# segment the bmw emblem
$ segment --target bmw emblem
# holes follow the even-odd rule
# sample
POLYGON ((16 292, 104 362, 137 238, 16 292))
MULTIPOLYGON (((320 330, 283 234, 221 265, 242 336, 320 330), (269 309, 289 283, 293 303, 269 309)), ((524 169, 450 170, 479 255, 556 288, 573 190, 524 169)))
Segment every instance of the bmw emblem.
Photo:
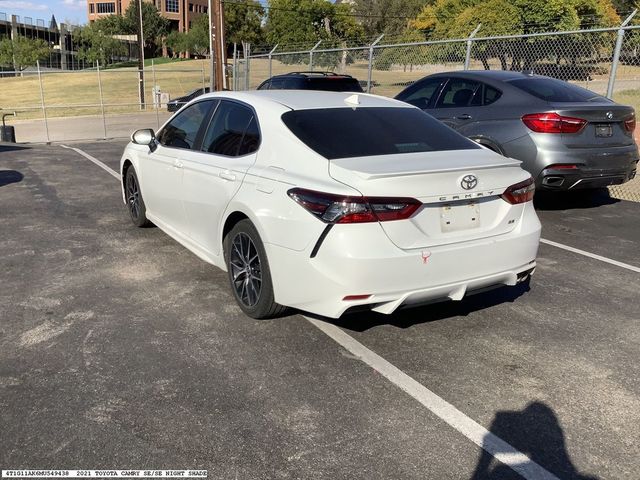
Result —
POLYGON ((613 117, 613 112, 609 111, 605 114, 605 115, 607 119, 612 119, 613 117))
POLYGON ((469 175, 465 175, 462 179, 460 183, 461 183, 461 187, 466 190, 470 190, 476 187, 478 183, 478 180, 476 176, 471 174, 469 175))

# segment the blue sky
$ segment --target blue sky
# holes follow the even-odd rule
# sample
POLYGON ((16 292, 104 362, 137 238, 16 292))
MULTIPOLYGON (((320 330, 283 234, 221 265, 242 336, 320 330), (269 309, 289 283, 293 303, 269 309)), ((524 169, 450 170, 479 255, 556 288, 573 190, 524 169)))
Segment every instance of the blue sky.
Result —
POLYGON ((59 24, 68 21, 73 24, 82 24, 87 22, 87 5, 86 0, 0 0, 0 12, 5 13, 8 20, 12 14, 20 16, 22 21, 22 17, 31 17, 35 23, 36 19, 43 19, 47 27, 53 13, 59 24))

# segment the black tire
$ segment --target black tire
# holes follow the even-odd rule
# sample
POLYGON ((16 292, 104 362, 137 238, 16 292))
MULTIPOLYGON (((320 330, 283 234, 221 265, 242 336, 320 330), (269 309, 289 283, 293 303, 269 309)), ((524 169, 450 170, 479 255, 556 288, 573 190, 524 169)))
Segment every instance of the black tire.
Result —
POLYGON ((125 197, 128 210, 133 224, 141 228, 148 227, 153 224, 146 218, 146 209, 140 189, 140 185, 134 169, 131 165, 126 171, 124 185, 125 197))
POLYGON ((271 318, 281 316, 287 308, 275 302, 271 276, 265 249, 256 228, 250 221, 245 219, 238 222, 224 238, 224 252, 231 289, 238 304, 244 313, 250 317, 257 319, 271 318))

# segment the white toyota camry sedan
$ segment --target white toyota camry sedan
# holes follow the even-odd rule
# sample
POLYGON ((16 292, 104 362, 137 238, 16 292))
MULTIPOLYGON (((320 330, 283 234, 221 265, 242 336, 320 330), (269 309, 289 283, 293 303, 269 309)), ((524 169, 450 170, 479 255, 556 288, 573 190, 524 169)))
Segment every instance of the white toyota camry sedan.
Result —
POLYGON ((527 282, 534 269, 541 227, 533 206, 534 182, 518 161, 504 157, 483 148, 414 107, 398 101, 365 94, 279 90, 217 93, 201 96, 181 109, 156 134, 151 130, 136 130, 121 159, 123 197, 135 226, 154 224, 201 258, 229 272, 230 286, 241 309, 253 318, 277 316, 288 306, 334 318, 355 307, 390 314, 400 307, 445 299, 460 300, 463 296, 493 287, 527 282))

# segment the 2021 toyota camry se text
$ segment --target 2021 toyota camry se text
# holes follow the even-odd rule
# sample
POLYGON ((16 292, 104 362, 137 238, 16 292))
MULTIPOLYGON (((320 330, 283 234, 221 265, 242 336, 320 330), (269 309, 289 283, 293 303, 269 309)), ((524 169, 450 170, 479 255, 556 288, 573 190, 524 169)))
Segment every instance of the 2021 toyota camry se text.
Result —
POLYGON ((135 132, 121 159, 123 197, 134 225, 143 226, 151 222, 201 258, 227 271, 234 296, 244 312, 255 318, 277 316, 288 306, 335 318, 354 306, 388 314, 400 307, 444 299, 460 300, 464 295, 495 286, 513 285, 527 280, 534 269, 540 234, 540 224, 533 207, 534 181, 518 162, 482 148, 418 109, 403 102, 365 94, 291 91, 225 92, 201 96, 183 108, 155 133, 150 129, 135 132))

